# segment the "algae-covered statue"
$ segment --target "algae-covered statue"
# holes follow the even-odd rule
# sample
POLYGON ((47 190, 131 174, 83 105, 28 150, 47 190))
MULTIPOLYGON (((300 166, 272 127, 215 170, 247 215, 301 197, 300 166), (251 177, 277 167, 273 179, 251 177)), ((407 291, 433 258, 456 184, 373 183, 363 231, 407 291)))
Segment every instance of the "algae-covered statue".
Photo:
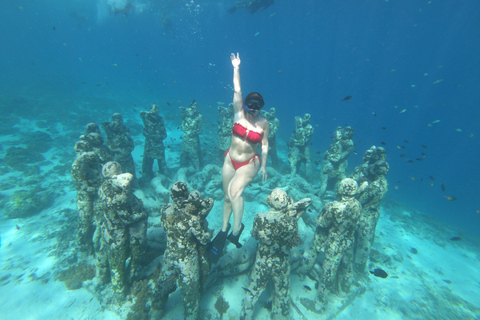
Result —
POLYGON ((368 186, 359 193, 357 198, 362 205, 362 212, 358 230, 356 231, 355 262, 354 267, 356 272, 360 274, 365 272, 366 267, 372 246, 374 242, 376 226, 380 217, 380 208, 381 202, 388 189, 388 184, 385 176, 388 173, 389 167, 388 163, 384 161, 385 157, 385 153, 383 148, 380 149, 372 147, 366 152, 365 163, 357 167, 354 176, 358 183, 368 183, 368 186), (382 159, 371 163, 374 159, 382 159))
POLYGON ((301 163, 305 163, 305 176, 311 179, 312 175, 312 169, 310 147, 310 141, 313 136, 314 130, 310 123, 311 115, 307 113, 303 118, 299 117, 295 117, 295 129, 290 139, 287 143, 288 149, 288 159, 290 163, 291 171, 291 176, 294 177, 297 173, 298 168, 301 163))
POLYGON ((120 113, 116 113, 111 116, 111 122, 103 122, 102 126, 107 136, 107 143, 114 155, 114 160, 120 164, 124 172, 127 172, 132 174, 134 178, 136 177, 134 160, 131 154, 135 147, 132 137, 131 139, 129 128, 124 123, 123 118, 120 113))
POLYGON ((218 106, 218 110, 220 118, 218 125, 218 151, 219 157, 222 157, 223 162, 223 155, 228 148, 230 147, 231 141, 233 121, 234 112, 233 108, 233 104, 229 104, 228 107, 218 106))
POLYGON ((93 152, 93 147, 86 140, 80 140, 75 144, 76 158, 72 166, 71 173, 76 185, 77 190, 76 203, 78 214, 78 220, 77 243, 81 251, 93 253, 93 236, 95 229, 95 203, 98 198, 98 191, 103 181, 101 160, 97 153, 93 152))
POLYGON ((317 304, 319 308, 323 306, 329 292, 338 293, 339 291, 348 292, 353 281, 353 256, 354 234, 358 227, 361 211, 361 205, 355 198, 359 188, 356 181, 349 178, 345 178, 337 185, 337 196, 341 199, 339 200, 327 203, 322 211, 316 220, 317 228, 315 232, 314 243, 304 262, 303 268, 322 273, 318 277, 319 284, 318 287, 317 304), (321 263, 317 257, 323 251, 325 255, 321 268, 315 267, 314 264, 321 263))
POLYGON ((338 127, 335 131, 332 138, 333 142, 325 153, 321 171, 321 185, 319 193, 318 191, 318 196, 322 196, 325 192, 328 184, 330 180, 340 181, 346 177, 346 172, 348 164, 348 158, 354 150, 354 144, 352 140, 354 132, 354 130, 348 126, 344 128, 338 127))
POLYGON ((121 295, 127 293, 141 261, 145 254, 147 223, 148 215, 139 199, 136 198, 132 191, 133 175, 129 173, 122 173, 121 165, 117 162, 108 162, 103 167, 102 173, 105 180, 98 191, 99 197, 98 213, 101 220, 96 236, 101 241, 96 241, 99 247, 97 251, 97 276, 104 284, 110 279, 115 292, 121 295))
POLYGON ((274 284, 274 296, 272 310, 272 319, 288 319, 290 310, 290 249, 300 243, 297 221, 310 204, 312 199, 306 198, 294 203, 291 197, 283 189, 275 188, 268 197, 267 201, 271 208, 269 212, 257 214, 254 220, 252 235, 259 243, 257 250, 254 267, 251 274, 250 283, 246 290, 246 296, 243 305, 241 319, 251 319, 254 311, 254 307, 260 296, 265 289, 268 282, 272 280, 274 284))
POLYGON ((269 157, 272 161, 272 166, 278 170, 279 166, 277 150, 276 134, 279 128, 280 122, 278 118, 276 118, 276 108, 271 108, 269 112, 263 111, 261 112, 262 116, 266 118, 269 123, 269 127, 270 127, 268 139, 269 145, 269 157))
POLYGON ((159 115, 159 109, 157 105, 153 104, 150 109, 150 111, 141 111, 140 116, 144 124, 143 133, 145 137, 145 143, 142 166, 143 177, 150 180, 154 177, 153 168, 154 160, 157 160, 158 167, 161 174, 168 176, 168 170, 165 157, 165 148, 163 141, 167 136, 167 131, 166 131, 163 117, 159 115))
POLYGON ((169 294, 174 292, 178 286, 181 290, 182 297, 184 302, 185 319, 198 319, 200 293, 210 269, 210 262, 203 257, 204 247, 211 239, 211 235, 208 229, 208 223, 206 219, 213 206, 213 198, 203 199, 198 191, 189 192, 186 183, 180 181, 175 183, 171 189, 172 202, 164 205, 161 211, 161 222, 167 237, 167 248, 164 254, 162 269, 160 277, 156 282, 153 294, 151 315, 153 319, 161 319, 169 294))
POLYGON ((198 111, 197 103, 194 101, 186 108, 180 107, 181 116, 183 120, 181 125, 181 129, 184 133, 182 140, 182 151, 180 161, 182 167, 192 166, 197 172, 200 171, 201 163, 202 162, 199 136, 202 132, 203 119, 202 115, 198 111))

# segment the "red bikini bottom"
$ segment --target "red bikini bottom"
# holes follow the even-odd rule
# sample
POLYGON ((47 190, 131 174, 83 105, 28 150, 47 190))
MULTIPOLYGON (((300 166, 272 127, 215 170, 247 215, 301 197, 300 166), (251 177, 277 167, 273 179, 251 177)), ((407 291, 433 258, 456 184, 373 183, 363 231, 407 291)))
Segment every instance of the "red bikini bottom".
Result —
POLYGON ((248 159, 247 161, 241 162, 236 161, 231 157, 229 153, 229 149, 225 152, 224 156, 226 156, 228 154, 231 160, 231 162, 235 170, 235 171, 244 166, 248 164, 249 164, 252 159, 258 158, 258 159, 261 164, 261 160, 260 157, 256 154, 253 155, 252 158, 248 159))

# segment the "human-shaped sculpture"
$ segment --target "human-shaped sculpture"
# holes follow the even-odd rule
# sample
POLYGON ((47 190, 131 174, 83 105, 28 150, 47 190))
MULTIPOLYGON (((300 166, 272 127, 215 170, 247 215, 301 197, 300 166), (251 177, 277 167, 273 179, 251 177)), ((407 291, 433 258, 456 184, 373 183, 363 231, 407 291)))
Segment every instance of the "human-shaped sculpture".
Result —
POLYGON ((168 169, 165 156, 165 148, 163 141, 167 136, 167 132, 165 128, 163 117, 159 115, 159 109, 157 105, 153 104, 150 109, 150 111, 141 111, 140 116, 144 124, 143 133, 145 137, 145 143, 142 166, 143 178, 150 180, 154 177, 153 168, 154 160, 157 160, 157 163, 159 170, 163 175, 168 176, 168 169))
POLYGON ((93 151, 93 147, 85 140, 80 140, 75 144, 76 158, 72 166, 71 173, 77 188, 76 205, 78 213, 78 222, 77 243, 81 251, 93 253, 93 236, 95 229, 95 203, 98 198, 98 190, 103 181, 101 160, 97 154, 93 151))
POLYGON ((220 117, 218 128, 218 153, 223 161, 223 155, 225 151, 230 147, 231 141, 231 137, 232 133, 231 129, 233 125, 233 117, 234 115, 233 104, 229 104, 229 107, 218 106, 218 110, 220 117))
POLYGON ((322 267, 323 275, 319 281, 317 301, 319 307, 322 307, 329 292, 338 293, 339 291, 348 292, 353 281, 353 256, 354 234, 358 227, 361 211, 361 204, 355 199, 358 189, 358 185, 356 181, 349 178, 345 178, 338 184, 337 191, 337 195, 340 200, 327 203, 317 219, 317 228, 315 234, 313 249, 316 251, 317 255, 324 250, 325 256, 322 267))
POLYGON ((132 174, 134 178, 136 177, 135 172, 135 166, 133 158, 131 154, 135 146, 133 140, 130 135, 129 129, 124 123, 121 114, 116 113, 111 116, 111 122, 103 122, 102 126, 107 136, 107 144, 110 148, 114 155, 114 160, 119 163, 124 171, 132 174))
POLYGON ((110 161, 114 161, 114 156, 113 152, 109 149, 107 145, 104 144, 104 140, 101 135, 100 129, 97 124, 93 123, 89 123, 86 127, 85 135, 80 136, 80 140, 86 141, 92 146, 93 150, 99 157, 102 165, 110 161))
POLYGON ((243 305, 241 319, 251 319, 253 315, 255 304, 265 289, 268 282, 273 279, 274 287, 274 296, 272 310, 272 319, 289 319, 290 299, 289 295, 290 289, 290 249, 300 243, 297 221, 301 215, 311 203, 311 199, 307 198, 301 200, 295 203, 293 201, 284 190, 276 187, 266 199, 271 208, 269 212, 257 214, 254 220, 252 232, 252 236, 259 241, 255 261, 246 295, 243 305))
POLYGON ((374 164, 378 161, 385 161, 386 157, 386 150, 382 147, 371 146, 365 153, 363 157, 364 163, 356 167, 352 176, 358 183, 360 180, 365 181, 363 177, 370 175, 369 170, 370 165, 374 164))
POLYGON ((345 178, 348 165, 348 158, 354 150, 354 144, 352 140, 354 132, 351 127, 348 126, 345 128, 338 127, 335 131, 332 138, 333 142, 325 153, 321 171, 321 185, 318 195, 320 197, 324 194, 327 188, 328 184, 332 179, 336 182, 345 178))
POLYGON ((356 240, 354 253, 355 257, 354 269, 357 274, 361 274, 365 272, 371 249, 374 242, 376 226, 380 217, 380 208, 381 202, 388 189, 388 184, 385 176, 388 173, 389 167, 388 163, 382 160, 378 160, 367 167, 367 170, 362 170, 362 176, 356 182, 361 183, 368 182, 368 186, 360 192, 357 198, 362 205, 362 212, 358 230, 355 235, 356 240))
POLYGON ((161 214, 161 222, 167 236, 167 248, 164 254, 161 274, 155 285, 153 295, 151 315, 153 319, 161 319, 169 294, 175 291, 179 285, 184 303, 185 319, 198 319, 200 295, 202 287, 210 269, 210 262, 203 257, 204 247, 211 239, 211 235, 208 229, 208 223, 206 219, 213 206, 213 198, 203 199, 198 191, 189 192, 186 183, 180 181, 175 183, 171 189, 172 202, 164 205, 161 214))
POLYGON ((141 260, 145 254, 147 223, 148 215, 139 199, 136 198, 132 191, 133 175, 129 173, 122 173, 121 165, 117 162, 108 162, 103 167, 102 172, 105 180, 99 189, 99 213, 102 218, 100 234, 101 240, 100 249, 97 256, 97 275, 104 284, 110 278, 114 291, 121 295, 125 294, 131 284, 141 260))
POLYGON ((201 153, 199 136, 202 132, 203 119, 202 115, 198 111, 197 105, 194 100, 187 108, 180 107, 182 120, 181 128, 184 133, 182 140, 181 166, 185 167, 189 166, 193 166, 196 171, 200 171, 201 161, 201 153))
POLYGON ((272 161, 272 165, 275 169, 279 170, 279 164, 277 151, 276 134, 279 128, 280 122, 278 118, 276 118, 276 108, 271 108, 269 112, 263 111, 261 112, 262 116, 266 118, 269 123, 270 128, 269 133, 268 139, 269 145, 269 154, 272 161))
POLYGON ((310 150, 310 141, 312 137, 314 132, 314 128, 310 124, 311 115, 307 113, 304 115, 303 119, 297 116, 295 118, 295 125, 296 127, 290 139, 287 143, 288 147, 288 158, 290 163, 291 169, 291 174, 293 178, 297 173, 298 168, 301 163, 305 163, 306 177, 312 177, 312 170, 310 150))

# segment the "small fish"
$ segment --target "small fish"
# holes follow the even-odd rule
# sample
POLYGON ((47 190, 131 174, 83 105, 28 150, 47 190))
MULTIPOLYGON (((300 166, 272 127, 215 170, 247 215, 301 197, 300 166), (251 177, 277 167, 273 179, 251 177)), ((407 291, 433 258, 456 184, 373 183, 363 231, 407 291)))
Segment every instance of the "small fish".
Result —
POLYGON ((428 148, 426 145, 422 144, 421 146, 426 149, 428 148))
POLYGON ((346 96, 342 99, 340 100, 343 101, 349 100, 353 97, 351 95, 348 95, 346 96))
POLYGON ((321 151, 317 151, 316 154, 321 154, 321 151))
POLYGON ((441 190, 444 192, 446 189, 445 185, 443 183, 439 186, 441 186, 441 190))
POLYGON ((257 36, 261 33, 259 32, 257 32, 253 35, 256 36, 257 36))
POLYGON ((476 210, 476 213, 479 214, 480 214, 480 210, 476 210))
POLYGON ((387 127, 383 126, 385 127, 381 127, 381 129, 386 130, 387 130, 387 127))
POLYGON ((402 149, 406 149, 406 147, 402 145, 401 147, 402 149))
POLYGON ((308 291, 312 291, 311 287, 307 286, 309 285, 304 285, 304 288, 308 290, 308 291))
POLYGON ((434 180, 436 179, 432 176, 430 176, 428 177, 432 180, 434 180))
POLYGON ((413 254, 418 254, 418 250, 416 248, 412 247, 411 246, 410 252, 413 254))
POLYGON ((437 84, 443 81, 443 79, 439 79, 435 81, 431 84, 437 84))
POLYGON ((241 288, 248 292, 253 294, 250 289, 246 288, 247 287, 243 287, 241 288))
POLYGON ((452 282, 450 280, 446 279, 443 279, 441 280, 448 284, 451 284, 452 282))
POLYGON ((454 131, 458 132, 462 132, 463 130, 459 128, 458 128, 454 131))
POLYGON ((416 158, 417 161, 422 161, 424 159, 420 158, 416 158))
POLYGON ((56 27, 54 26, 52 26, 52 30, 55 31, 56 29, 56 27))
POLYGON ((15 225, 16 229, 19 230, 20 230, 20 227, 17 225, 15 225))
POLYGON ((449 239, 452 241, 458 241, 462 240, 462 238, 458 236, 456 236, 449 239))
POLYGON ((169 106, 171 106, 171 103, 167 102, 165 103, 169 106))
POLYGON ((421 156, 425 158, 426 156, 426 154, 425 153, 420 154, 423 155, 421 156))
POLYGON ((409 143, 409 141, 408 140, 404 140, 405 143, 409 143))
POLYGON ((406 155, 405 154, 401 154, 400 157, 405 157, 406 155))
POLYGON ((318 161, 314 161, 314 162, 318 167, 319 163, 318 161))
POLYGON ((416 180, 415 177, 411 177, 411 181, 415 181, 416 180))
POLYGON ((432 186, 435 184, 432 182, 430 182, 429 185, 432 186))
POLYGON ((377 116, 377 113, 376 112, 372 112, 373 117, 374 116, 377 116))
POLYGON ((431 124, 435 124, 440 122, 442 120, 435 120, 431 122, 431 124))
POLYGON ((414 161, 410 159, 411 160, 408 160, 409 163, 413 163, 414 161))
POLYGON ((380 269, 377 268, 372 271, 370 271, 370 273, 377 277, 379 277, 384 279, 388 277, 388 275, 384 270, 380 269))
POLYGON ((406 107, 405 109, 402 110, 398 113, 401 114, 407 111, 406 107))
POLYGON ((457 198, 453 196, 445 196, 443 197, 449 201, 453 201, 457 200, 457 198))
POLYGON ((386 145, 386 143, 382 141, 381 142, 382 145, 386 145))

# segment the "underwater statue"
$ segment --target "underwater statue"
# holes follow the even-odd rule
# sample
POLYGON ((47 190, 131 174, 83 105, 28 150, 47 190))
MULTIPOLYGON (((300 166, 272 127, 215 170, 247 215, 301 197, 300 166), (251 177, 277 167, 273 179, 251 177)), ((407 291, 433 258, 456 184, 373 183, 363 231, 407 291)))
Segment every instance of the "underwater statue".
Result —
POLYGON ((76 185, 77 190, 76 203, 78 214, 78 220, 77 243, 81 251, 93 253, 93 236, 95 229, 95 203, 98 198, 98 191, 103 181, 101 160, 97 153, 93 152, 93 147, 85 140, 80 140, 75 144, 76 158, 72 166, 71 173, 76 185))
POLYGON ((229 104, 228 107, 218 106, 218 110, 220 118, 218 125, 218 147, 219 157, 221 157, 223 163, 223 155, 228 148, 230 147, 231 141, 233 121, 234 112, 233 108, 233 104, 229 104))
POLYGON ((278 118, 276 118, 276 108, 271 108, 269 112, 262 111, 262 116, 266 118, 269 123, 269 127, 270 127, 268 139, 269 145, 269 157, 272 161, 272 165, 275 169, 279 170, 279 163, 277 151, 276 133, 277 133, 279 128, 280 122, 278 118))
POLYGON ((300 238, 298 230, 298 219, 311 203, 311 199, 306 198, 294 203, 292 199, 283 189, 275 188, 267 198, 267 202, 271 207, 270 211, 264 213, 260 213, 255 216, 252 232, 252 236, 259 241, 253 269, 251 274, 249 287, 245 290, 246 296, 243 303, 241 319, 252 319, 255 305, 258 300, 265 289, 268 282, 272 279, 274 286, 274 295, 271 319, 289 319, 290 305, 290 248, 297 246, 300 242, 300 238))
POLYGON ((310 124, 311 115, 307 113, 303 118, 296 116, 295 119, 295 129, 290 139, 287 143, 288 149, 288 159, 290 164, 291 170, 291 176, 294 177, 297 173, 298 168, 301 163, 305 163, 305 177, 309 178, 313 178, 312 171, 310 148, 310 142, 314 132, 314 128, 310 124))
POLYGON ((359 184, 367 184, 369 185, 358 193, 357 198, 362 205, 362 211, 361 218, 359 222, 359 227, 355 235, 356 240, 354 252, 355 258, 354 268, 356 273, 361 274, 365 272, 371 249, 374 243, 376 227, 380 217, 380 208, 381 202, 388 189, 388 184, 386 178, 389 168, 388 163, 383 160, 378 160, 372 163, 369 161, 375 159, 385 159, 385 153, 383 148, 380 149, 372 147, 367 151, 364 164, 358 166, 355 172, 354 177, 359 184), (368 166, 364 165, 369 162, 368 166), (372 149, 375 152, 371 153, 372 149))
POLYGON ((122 114, 116 113, 111 116, 111 122, 103 122, 102 126, 107 136, 107 144, 112 152, 114 153, 114 161, 119 162, 124 171, 132 174, 134 178, 136 177, 134 160, 131 154, 135 146, 133 140, 130 135, 129 128, 124 124, 122 114))
POLYGON ((101 221, 97 227, 96 237, 100 238, 95 241, 99 247, 97 251, 97 276, 104 285, 110 279, 114 291, 122 296, 126 294, 135 276, 137 269, 145 254, 147 225, 148 215, 139 199, 132 192, 133 175, 129 173, 122 173, 121 165, 117 162, 108 162, 103 167, 102 173, 105 179, 98 192, 99 197, 98 212, 101 221))
POLYGON ((352 140, 354 131, 351 127, 348 126, 344 128, 338 127, 337 128, 332 136, 333 142, 325 153, 321 171, 321 185, 318 195, 320 197, 324 194, 330 181, 333 179, 337 182, 345 178, 348 165, 348 158, 354 150, 354 144, 352 140))
POLYGON ((155 104, 151 106, 150 111, 141 111, 140 116, 144 124, 143 133, 145 137, 145 143, 142 166, 143 179, 151 180, 154 176, 153 169, 154 160, 157 160, 157 164, 159 169, 160 174, 168 176, 169 174, 165 156, 165 148, 163 141, 167 136, 167 131, 166 131, 163 117, 159 115, 159 107, 155 104))
POLYGON ((206 219, 213 206, 213 198, 203 199, 198 191, 189 192, 186 183, 179 181, 174 184, 171 189, 172 202, 164 205, 161 211, 161 222, 167 237, 167 248, 164 254, 161 275, 155 282, 151 314, 152 319, 161 319, 169 294, 173 293, 179 286, 184 304, 185 319, 199 319, 199 308, 200 294, 210 270, 210 262, 204 258, 204 246, 211 240, 211 235, 208 229, 208 223, 206 219))
POLYGON ((104 140, 101 134, 100 129, 96 123, 90 123, 86 126, 86 130, 85 134, 80 136, 80 140, 87 141, 93 149, 93 150, 98 156, 102 165, 110 161, 114 161, 114 155, 107 145, 104 144, 104 140))
POLYGON ((180 110, 182 119, 181 129, 184 133, 182 140, 182 151, 180 159, 181 166, 184 167, 192 166, 197 172, 200 171, 202 162, 199 136, 202 132, 203 119, 202 115, 198 111, 197 103, 194 101, 186 108, 181 107, 180 110))
POLYGON ((366 183, 359 187, 356 181, 349 178, 344 178, 337 186, 337 192, 338 200, 327 203, 319 215, 316 221, 317 228, 316 229, 312 246, 304 255, 298 272, 308 275, 317 280, 318 284, 317 302, 316 304, 318 309, 323 309, 329 292, 337 293, 341 291, 348 292, 354 280, 353 263, 354 236, 357 229, 361 213, 361 204, 355 198, 359 191, 366 187, 366 183), (322 251, 324 254, 324 258, 322 262, 321 255, 322 251))

